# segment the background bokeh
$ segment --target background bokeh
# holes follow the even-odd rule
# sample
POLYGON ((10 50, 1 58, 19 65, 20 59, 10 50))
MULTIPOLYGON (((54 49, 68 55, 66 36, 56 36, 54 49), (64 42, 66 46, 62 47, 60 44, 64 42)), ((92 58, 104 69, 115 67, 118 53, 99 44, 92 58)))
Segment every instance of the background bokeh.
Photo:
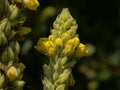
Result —
POLYGON ((25 26, 27 26, 31 27, 32 31, 31 33, 27 35, 25 40, 21 42, 20 43, 22 47, 22 49, 20 55, 20 60, 25 64, 26 68, 24 72, 24 76, 23 79, 24 79, 26 83, 24 87, 24 90, 42 90, 42 86, 41 77, 43 73, 42 69, 42 65, 49 62, 49 58, 42 54, 38 52, 34 49, 34 45, 36 44, 38 39, 41 37, 47 37, 50 33, 50 28, 52 28, 52 25, 56 17, 61 11, 64 8, 69 8, 70 11, 72 15, 76 20, 79 26, 77 31, 79 35, 80 39, 82 43, 86 44, 89 51, 89 55, 80 59, 79 61, 74 67, 72 72, 75 80, 76 81, 74 86, 70 86, 68 90, 120 90, 120 0, 39 0, 40 4, 40 6, 37 11, 31 11, 26 9, 25 12, 24 10, 26 16, 28 17, 25 23, 25 26))

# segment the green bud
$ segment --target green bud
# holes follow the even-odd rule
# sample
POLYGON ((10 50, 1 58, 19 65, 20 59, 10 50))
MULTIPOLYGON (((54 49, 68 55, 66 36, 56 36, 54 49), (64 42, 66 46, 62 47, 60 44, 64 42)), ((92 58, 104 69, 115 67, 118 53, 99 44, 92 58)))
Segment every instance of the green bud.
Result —
POLYGON ((5 14, 6 16, 6 14, 8 11, 8 7, 9 5, 8 0, 0 0, 0 18, 2 18, 5 14))
POLYGON ((0 73, 0 88, 2 88, 5 82, 5 78, 3 74, 1 75, 0 73))
POLYGON ((7 35, 8 40, 12 39, 15 35, 17 33, 15 32, 17 31, 11 30, 8 36, 7 35))
POLYGON ((20 46, 18 42, 17 41, 12 41, 10 44, 10 46, 13 50, 16 57, 18 55, 20 50, 20 46))
POLYGON ((50 81, 45 77, 44 78, 43 82, 44 86, 44 90, 54 90, 54 87, 50 81))
POLYGON ((54 37, 54 39, 55 39, 61 36, 61 32, 57 30, 53 29, 52 28, 51 32, 54 37))
POLYGON ((9 20, 13 20, 17 18, 19 11, 19 9, 15 6, 17 5, 10 5, 9 9, 10 8, 9 20))
POLYGON ((21 90, 25 83, 24 81, 15 81, 14 84, 14 86, 21 90))
POLYGON ((67 82, 67 81, 69 78, 70 72, 71 74, 71 69, 65 69, 61 75, 60 74, 58 81, 60 82, 58 83, 63 83, 67 82))
POLYGON ((10 62, 8 61, 14 60, 14 53, 11 47, 7 47, 2 54, 1 59, 2 57, 2 62, 5 63, 10 62))
POLYGON ((55 89, 58 90, 65 90, 65 84, 62 84, 60 85, 55 89))
POLYGON ((25 65, 23 63, 19 63, 19 66, 20 72, 23 72, 24 68, 25 70, 25 65))
POLYGON ((59 64, 57 62, 54 66, 54 70, 57 71, 59 68, 59 64))
POLYGON ((7 39, 4 33, 1 33, 0 36, 0 45, 5 45, 7 43, 7 39))
POLYGON ((52 76, 52 72, 49 67, 49 65, 48 67, 45 63, 43 66, 43 71, 45 76, 48 77, 50 81, 53 79, 51 78, 52 76), (49 74, 48 75, 48 73, 49 73, 49 74))
POLYGON ((58 70, 57 72, 56 70, 53 74, 53 80, 56 81, 59 76, 58 70))
POLYGON ((60 57, 60 61, 59 59, 61 65, 64 65, 67 61, 68 59, 66 55, 65 57, 61 58, 60 57))
POLYGON ((62 67, 67 68, 71 68, 77 63, 75 62, 77 61, 73 60, 68 62, 62 67))
POLYGON ((7 18, 3 19, 0 23, 0 33, 4 32, 6 36, 7 35, 8 35, 10 31, 11 27, 10 29, 10 24, 7 18))
POLYGON ((65 29, 67 30, 72 26, 73 18, 71 18, 67 20, 64 24, 65 29))

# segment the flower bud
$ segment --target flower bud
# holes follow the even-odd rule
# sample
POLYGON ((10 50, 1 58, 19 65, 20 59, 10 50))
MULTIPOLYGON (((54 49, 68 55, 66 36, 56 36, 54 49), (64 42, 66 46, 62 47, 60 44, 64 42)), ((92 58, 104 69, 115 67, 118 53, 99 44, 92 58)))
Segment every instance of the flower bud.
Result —
POLYGON ((25 83, 24 81, 15 81, 14 84, 15 87, 21 90, 22 86, 23 87, 25 83))
POLYGON ((60 84, 61 83, 65 83, 69 78, 70 72, 71 74, 71 69, 65 69, 61 75, 60 75, 58 80, 60 84))
POLYGON ((43 83, 46 90, 54 90, 54 86, 53 85, 48 79, 49 78, 44 77, 43 83))
POLYGON ((52 75, 52 70, 51 72, 50 67, 45 64, 43 66, 43 72, 45 76, 49 78, 49 80, 52 80, 52 77, 51 79, 52 75), (48 75, 48 73, 49 73, 49 74, 48 75))
POLYGON ((20 50, 20 46, 18 42, 16 41, 12 41, 10 44, 10 46, 13 50, 15 55, 18 55, 20 50))
POLYGON ((66 64, 68 60, 67 56, 66 56, 62 58, 60 58, 59 63, 60 61, 60 65, 62 65, 66 64))
POLYGON ((48 39, 49 41, 53 41, 53 37, 54 39, 53 35, 49 35, 48 39))
POLYGON ((13 20, 16 19, 17 15, 18 17, 19 9, 15 6, 17 5, 10 5, 9 9, 10 8, 9 20, 13 20))
POLYGON ((37 6, 38 8, 40 4, 39 3, 37 0, 23 0, 23 3, 26 8, 33 10, 37 10, 37 6))
POLYGON ((2 88, 5 83, 5 76, 0 74, 0 88, 2 88))
POLYGON ((12 60, 14 60, 14 53, 11 47, 7 47, 2 54, 1 58, 2 60, 2 62, 6 63, 12 60))
POLYGON ((61 84, 55 89, 58 90, 65 90, 65 84, 61 84))
POLYGON ((69 18, 65 23, 64 26, 67 31, 72 25, 73 19, 73 18, 69 18))
POLYGON ((0 46, 3 45, 5 45, 7 43, 7 39, 4 33, 1 33, 0 36, 0 46))
POLYGON ((59 76, 58 70, 57 72, 56 70, 53 74, 53 80, 56 81, 59 76))
POLYGON ((61 38, 57 38, 55 41, 55 43, 57 47, 62 46, 62 39, 61 38))
POLYGON ((0 0, 0 5, 1 3, 0 8, 0 18, 2 18, 5 14, 6 16, 6 14, 8 11, 8 7, 9 5, 8 0, 0 0))
POLYGON ((13 66, 12 66, 7 70, 6 74, 9 80, 11 81, 15 80, 18 76, 18 72, 16 68, 13 66))

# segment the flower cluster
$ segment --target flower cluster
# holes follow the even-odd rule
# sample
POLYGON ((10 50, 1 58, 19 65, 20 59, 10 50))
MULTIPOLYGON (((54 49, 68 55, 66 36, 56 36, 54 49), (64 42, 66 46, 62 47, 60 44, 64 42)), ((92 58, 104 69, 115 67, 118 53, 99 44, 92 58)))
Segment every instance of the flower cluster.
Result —
POLYGON ((76 33, 77 25, 75 21, 68 12, 68 9, 64 9, 62 12, 57 18, 53 25, 54 30, 53 28, 51 31, 51 36, 50 34, 48 38, 40 38, 38 41, 36 46, 35 47, 38 51, 50 57, 54 56, 55 54, 56 56, 56 53, 62 54, 64 56, 68 55, 67 56, 73 55, 76 57, 74 58, 79 58, 87 54, 88 52, 85 45, 81 43, 80 42, 80 41, 77 34, 76 33))

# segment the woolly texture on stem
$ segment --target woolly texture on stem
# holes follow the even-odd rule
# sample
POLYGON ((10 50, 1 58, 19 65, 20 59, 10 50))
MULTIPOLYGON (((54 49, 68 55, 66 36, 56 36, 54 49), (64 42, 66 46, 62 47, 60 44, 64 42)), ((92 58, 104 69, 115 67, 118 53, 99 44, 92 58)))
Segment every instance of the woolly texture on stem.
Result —
POLYGON ((27 28, 27 32, 30 32, 30 28, 25 27, 24 31, 25 32, 21 34, 21 32, 23 29, 21 30, 19 29, 22 28, 22 24, 24 23, 25 19, 19 9, 15 4, 8 4, 10 3, 6 0, 0 0, 0 90, 22 90, 22 88, 25 82, 22 80, 21 80, 23 75, 22 73, 25 67, 24 64, 18 62, 19 60, 18 55, 20 50, 20 46, 18 40, 21 40, 22 36, 26 34, 27 34, 25 28, 26 29, 27 28))
POLYGON ((56 19, 53 24, 53 29, 51 31, 51 35, 47 38, 40 38, 38 41, 36 46, 35 47, 38 51, 46 55, 50 58, 50 61, 48 65, 46 64, 44 64, 43 69, 44 73, 44 77, 42 81, 44 86, 44 90, 67 90, 68 86, 71 85, 70 79, 74 80, 71 74, 72 69, 70 69, 74 66, 78 59, 79 58, 86 55, 89 52, 86 50, 86 46, 84 44, 80 43, 80 41, 76 32, 78 26, 76 22, 69 12, 69 11, 66 7, 60 14, 56 19))

